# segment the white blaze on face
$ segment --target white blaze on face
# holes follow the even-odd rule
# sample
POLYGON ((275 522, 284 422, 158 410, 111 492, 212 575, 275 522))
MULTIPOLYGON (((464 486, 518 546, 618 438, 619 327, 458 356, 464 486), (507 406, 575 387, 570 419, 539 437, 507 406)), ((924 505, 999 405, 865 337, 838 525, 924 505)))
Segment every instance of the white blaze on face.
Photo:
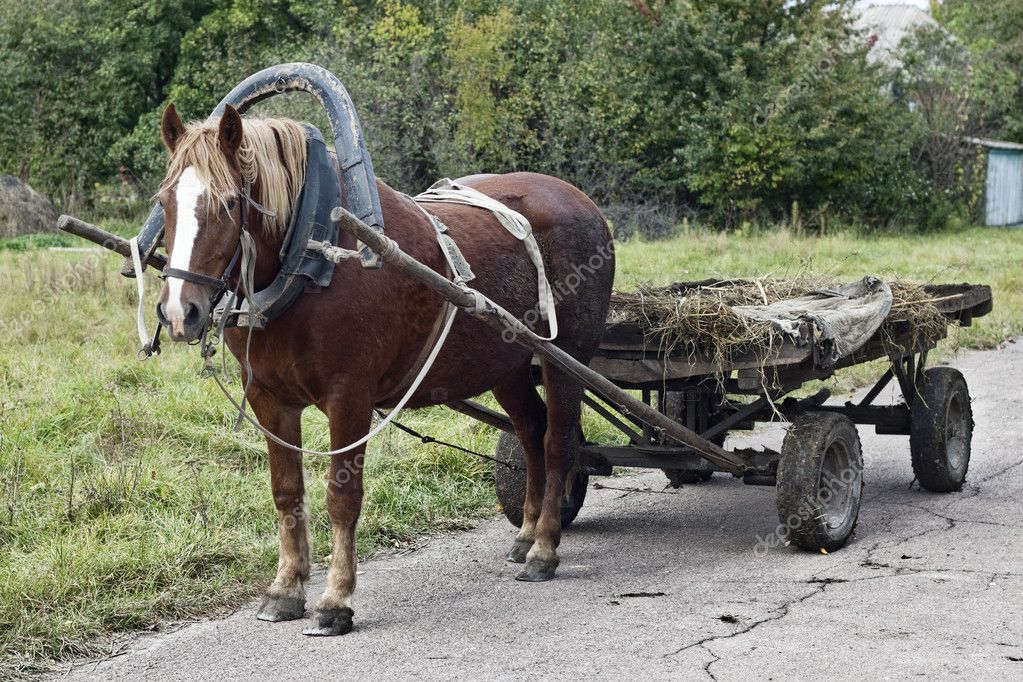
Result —
MULTIPOLYGON (((198 178, 194 167, 189 166, 181 174, 176 189, 176 225, 174 242, 169 264, 171 268, 189 271, 193 252, 199 230, 197 211, 199 200, 206 190, 206 185, 198 178)), ((168 289, 168 298, 165 307, 165 313, 175 333, 184 333, 184 308, 182 300, 183 279, 172 277, 167 279, 168 289)))

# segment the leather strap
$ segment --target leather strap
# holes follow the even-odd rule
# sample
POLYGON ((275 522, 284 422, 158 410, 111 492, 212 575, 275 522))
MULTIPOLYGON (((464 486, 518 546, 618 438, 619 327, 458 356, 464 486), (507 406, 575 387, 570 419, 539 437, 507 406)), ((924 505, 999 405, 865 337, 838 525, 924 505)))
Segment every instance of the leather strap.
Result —
POLYGON ((205 286, 210 286, 219 291, 223 291, 227 288, 226 281, 222 278, 217 278, 190 271, 168 267, 164 267, 159 276, 163 279, 172 278, 180 279, 200 285, 205 286))

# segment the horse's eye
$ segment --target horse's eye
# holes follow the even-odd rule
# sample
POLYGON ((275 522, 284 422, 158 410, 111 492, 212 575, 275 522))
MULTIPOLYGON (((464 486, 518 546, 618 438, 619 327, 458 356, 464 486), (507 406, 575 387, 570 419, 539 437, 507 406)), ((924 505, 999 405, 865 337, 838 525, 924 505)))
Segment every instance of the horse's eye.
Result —
POLYGON ((232 211, 235 209, 236 205, 236 200, 233 198, 231 198, 227 200, 226 204, 228 211, 232 211))

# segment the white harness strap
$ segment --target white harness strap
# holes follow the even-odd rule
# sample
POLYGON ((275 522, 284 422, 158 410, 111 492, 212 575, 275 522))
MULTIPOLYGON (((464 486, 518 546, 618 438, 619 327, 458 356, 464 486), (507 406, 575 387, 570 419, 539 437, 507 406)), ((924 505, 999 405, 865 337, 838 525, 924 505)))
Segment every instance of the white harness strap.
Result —
POLYGON ((415 197, 415 201, 423 203, 450 203, 466 205, 489 210, 509 232, 523 242, 527 252, 537 271, 538 299, 538 311, 543 319, 547 320, 550 328, 550 337, 539 337, 548 341, 556 338, 558 331, 553 293, 547 278, 542 257, 529 222, 524 216, 494 199, 472 188, 454 182, 449 179, 441 179, 429 189, 415 197))
POLYGON ((150 343, 150 338, 146 328, 144 316, 144 272, 142 266, 139 246, 137 236, 130 239, 129 243, 137 287, 138 300, 137 315, 137 330, 140 341, 144 350, 150 343))

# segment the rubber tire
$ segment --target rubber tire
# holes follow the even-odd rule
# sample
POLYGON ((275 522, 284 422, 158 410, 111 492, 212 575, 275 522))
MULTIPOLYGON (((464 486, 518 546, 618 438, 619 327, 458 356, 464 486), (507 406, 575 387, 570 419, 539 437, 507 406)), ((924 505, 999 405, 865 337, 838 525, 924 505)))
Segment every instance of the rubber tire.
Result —
POLYGON ((863 486, 863 464, 861 444, 855 425, 848 417, 836 413, 820 411, 805 413, 793 421, 783 442, 777 474, 777 506, 780 523, 788 530, 788 539, 799 547, 811 551, 834 551, 845 545, 854 531, 858 518, 863 486), (846 481, 844 474, 840 474, 843 492, 848 491, 849 500, 844 514, 837 525, 830 525, 823 517, 821 494, 822 469, 829 449, 836 443, 844 446, 848 461, 842 471, 853 471, 852 480, 846 481))
POLYGON ((934 367, 926 370, 919 385, 911 407, 911 425, 910 446, 913 471, 921 486, 928 491, 942 493, 960 491, 964 485, 969 465, 973 427, 972 409, 966 380, 958 370, 948 367, 934 367), (956 418, 950 414, 954 405, 959 407, 960 428, 965 429, 964 449, 959 463, 950 460, 949 435, 950 421, 956 418))
MULTIPOLYGON (((513 469, 498 463, 494 464, 495 489, 506 518, 516 527, 521 527, 523 522, 526 479, 524 451, 520 442, 514 434, 502 432, 499 438, 495 453, 495 459, 517 468, 513 469)), ((562 529, 567 528, 574 520, 583 506, 588 486, 588 474, 580 471, 573 482, 571 498, 562 498, 560 512, 562 529)))

